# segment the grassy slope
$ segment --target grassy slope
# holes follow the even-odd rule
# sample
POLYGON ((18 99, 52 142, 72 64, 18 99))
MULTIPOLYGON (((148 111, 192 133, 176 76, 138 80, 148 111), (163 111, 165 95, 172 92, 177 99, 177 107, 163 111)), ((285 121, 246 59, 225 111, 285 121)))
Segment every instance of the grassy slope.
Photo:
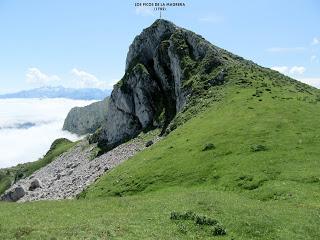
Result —
POLYGON ((211 237, 210 228, 206 227, 202 228, 186 221, 175 222, 169 219, 170 213, 174 210, 186 211, 190 209, 200 214, 204 214, 219 220, 227 228, 228 234, 217 239, 319 239, 318 228, 319 224, 318 213, 315 208, 299 206, 282 201, 272 202, 260 202, 232 192, 218 191, 208 188, 196 187, 198 188, 173 188, 142 195, 122 197, 123 198, 109 197, 105 199, 100 199, 72 201, 36 202, 21 205, 4 203, 0 204, 1 216, 2 221, 0 227, 0 235, 2 239, 63 239, 215 239, 211 237))
MULTIPOLYGON (((214 103, 204 112, 176 130, 160 143, 135 157, 103 177, 82 195, 92 199, 100 196, 125 195, 143 191, 152 191, 156 189, 179 185, 188 187, 192 185, 206 185, 213 186, 218 190, 242 192, 256 199, 263 200, 288 198, 297 200, 316 199, 318 195, 307 196, 305 191, 319 190, 320 177, 318 171, 320 164, 317 157, 320 151, 320 132, 318 128, 320 113, 319 102, 316 95, 295 92, 293 85, 272 87, 272 82, 264 78, 249 87, 236 86, 232 83, 223 88, 226 98, 218 103, 214 103), (216 150, 206 151, 201 151, 207 143, 212 143, 216 146, 216 150), (257 151, 253 150, 259 145, 265 146, 267 151, 257 151), (253 96, 260 90, 259 97, 253 96)), ((312 93, 318 93, 311 89, 305 88, 312 93)))
MULTIPOLYGON (((6 239, 23 237, 30 239, 56 238, 75 239, 203 239, 212 238, 210 227, 202 227, 187 221, 173 221, 169 219, 172 211, 191 211, 216 219, 226 227, 228 234, 218 239, 320 239, 320 178, 319 174, 320 132, 318 127, 320 116, 318 91, 293 81, 290 83, 280 75, 272 71, 256 72, 238 67, 229 70, 228 85, 214 88, 226 97, 217 102, 205 97, 201 100, 206 107, 204 111, 173 132, 165 139, 116 168, 102 178, 81 195, 82 199, 75 201, 46 202, 30 203, 22 205, 0 203, 1 220, 0 225, 0 237, 6 239), (201 151, 207 143, 213 143, 217 148, 207 151, 201 151)), ((183 113, 183 115, 190 115, 194 109, 183 113)))
POLYGON ((34 172, 52 162, 55 158, 68 150, 76 144, 66 139, 57 139, 52 144, 50 149, 43 158, 36 161, 17 165, 17 166, 5 169, 0 169, 0 194, 10 187, 11 183, 31 175, 34 172))

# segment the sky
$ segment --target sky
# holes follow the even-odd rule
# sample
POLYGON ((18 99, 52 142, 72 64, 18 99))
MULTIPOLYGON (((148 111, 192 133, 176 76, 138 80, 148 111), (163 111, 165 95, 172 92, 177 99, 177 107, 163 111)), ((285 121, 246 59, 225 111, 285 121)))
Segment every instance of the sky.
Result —
MULTIPOLYGON (((119 1, 94 0, 0 0, 0 93, 51 85, 60 85, 77 88, 84 87, 110 88, 124 75, 125 60, 128 49, 135 36, 139 34, 143 29, 149 26, 159 17, 159 13, 150 8, 135 7, 135 2, 148 2, 123 0, 119 1)), ((176 0, 172 2, 185 2, 185 7, 169 8, 162 13, 162 17, 173 22, 177 25, 193 31, 201 35, 213 44, 253 61, 260 65, 274 69, 301 81, 320 87, 320 1, 316 0, 232 0, 188 0, 182 1, 176 0)), ((167 1, 147 1, 150 2, 171 2, 167 1)))

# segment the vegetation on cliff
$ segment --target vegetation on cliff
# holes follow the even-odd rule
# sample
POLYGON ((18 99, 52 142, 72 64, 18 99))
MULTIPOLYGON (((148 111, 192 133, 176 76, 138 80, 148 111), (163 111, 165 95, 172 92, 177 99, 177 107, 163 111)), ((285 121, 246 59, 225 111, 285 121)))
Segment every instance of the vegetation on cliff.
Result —
MULTIPOLYGON (((79 200, 52 202, 37 202, 21 205, 0 203, 1 219, 9 219, 0 223, 0 237, 7 239, 21 238, 28 239, 46 238, 57 239, 63 238, 74 239, 217 239, 243 239, 320 239, 319 225, 320 221, 320 178, 319 174, 320 132, 318 125, 320 117, 320 91, 272 70, 267 69, 213 46, 208 46, 205 40, 192 33, 188 35, 199 51, 193 51, 182 32, 178 31, 172 36, 171 41, 178 43, 180 47, 171 49, 169 54, 178 54, 184 78, 180 87, 186 95, 185 102, 176 114, 170 120, 166 137, 104 175, 84 192, 79 195, 79 200)), ((151 53, 144 49, 144 53, 138 61, 139 69, 146 73, 143 81, 148 82, 150 76, 155 76, 144 57, 151 53)), ((138 89, 128 86, 132 83, 143 84, 128 79, 118 85, 113 99, 126 99, 130 105, 132 98, 122 97, 121 86, 127 90, 138 89)), ((168 49, 168 34, 160 41, 163 49, 168 49)), ((164 79, 172 73, 166 71, 166 64, 160 63, 164 79)), ((158 20, 148 31, 154 31, 161 25, 158 20)), ((116 102, 114 107, 123 107, 123 102, 116 102)), ((135 56, 133 47, 128 58, 135 56)), ((161 59, 165 58, 165 52, 159 52, 161 59)), ((185 99, 174 98, 175 103, 185 99)), ((137 113, 135 108, 128 113, 137 113)), ((170 25, 168 29, 175 29, 170 25)))

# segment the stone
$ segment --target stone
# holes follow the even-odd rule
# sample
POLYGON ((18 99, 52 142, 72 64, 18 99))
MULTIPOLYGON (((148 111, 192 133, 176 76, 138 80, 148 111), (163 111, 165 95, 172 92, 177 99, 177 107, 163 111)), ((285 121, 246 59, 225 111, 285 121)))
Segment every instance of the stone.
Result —
POLYGON ((10 201, 15 202, 22 198, 26 193, 25 189, 21 186, 18 186, 6 192, 1 198, 1 200, 6 201, 10 201))
POLYGON ((153 145, 153 141, 151 140, 149 141, 144 145, 147 147, 151 147, 149 146, 153 145))
POLYGON ((73 167, 73 163, 68 163, 66 166, 66 168, 72 168, 73 167))
POLYGON ((202 150, 202 151, 206 151, 215 149, 216 148, 214 144, 210 143, 209 143, 207 144, 206 144, 202 150))
POLYGON ((34 191, 36 189, 41 187, 41 183, 39 179, 35 178, 34 180, 33 178, 30 184, 29 189, 30 191, 34 191))

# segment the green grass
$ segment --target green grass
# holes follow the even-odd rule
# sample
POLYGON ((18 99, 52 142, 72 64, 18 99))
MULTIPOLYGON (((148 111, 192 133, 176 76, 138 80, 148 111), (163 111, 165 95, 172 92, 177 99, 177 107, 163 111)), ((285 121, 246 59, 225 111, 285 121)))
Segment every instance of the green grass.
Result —
POLYGON ((317 200, 320 196, 319 188, 320 176, 318 172, 320 165, 318 158, 320 143, 320 132, 317 125, 320 117, 319 102, 312 102, 299 100, 294 93, 283 91, 275 94, 266 92, 260 97, 251 97, 256 88, 237 88, 232 85, 224 88, 227 96, 223 101, 216 103, 172 133, 164 140, 141 153, 104 176, 95 184, 81 195, 87 198, 126 195, 152 191, 177 185, 187 187, 191 186, 206 185, 219 190, 236 192, 261 201, 280 199, 302 203, 309 202, 313 204, 319 204, 317 200), (216 147, 208 151, 203 151, 204 147, 211 142, 216 147), (274 96, 291 97, 292 94, 292 99, 284 99, 274 98, 274 96))
POLYGON ((0 239, 244 239, 319 239, 320 235, 318 230, 319 222, 319 210, 313 207, 293 204, 285 201, 266 201, 257 201, 238 194, 226 191, 219 191, 206 187, 192 187, 188 188, 170 188, 152 193, 133 196, 117 197, 109 197, 105 199, 99 199, 71 201, 37 202, 22 204, 0 203, 1 219, 6 219, 0 223, 0 239), (170 216, 173 211, 183 212, 190 211, 219 221, 226 229, 228 235, 216 237, 212 236, 212 227, 198 225, 191 221, 171 220, 170 216))
POLYGON ((272 89, 272 93, 265 91, 258 97, 252 96, 256 91, 256 86, 242 88, 229 83, 224 89, 226 98, 218 102, 214 101, 202 112, 168 135, 165 139, 142 152, 105 175, 80 196, 81 200, 67 201, 39 202, 23 204, 0 203, 0 216, 7 221, 0 221, 0 238, 9 239, 176 239, 319 239, 320 212, 319 157, 320 134, 317 125, 320 116, 319 103, 313 100, 313 96, 308 100, 297 97, 297 93, 288 91, 285 87, 272 89), (211 226, 196 225, 193 221, 170 220, 171 212, 185 212, 192 211, 197 214, 219 221, 227 231, 226 236, 213 237, 211 226), (210 143, 216 147, 202 151, 210 143))
POLYGON ((72 142, 67 139, 61 138, 63 139, 58 139, 53 142, 51 146, 49 151, 45 155, 45 156, 36 161, 20 164, 14 167, 4 169, 0 169, 0 195, 11 186, 11 183, 15 182, 22 178, 28 177, 34 172, 52 162, 55 158, 59 156, 63 153, 67 151, 77 143, 72 142))
MULTIPOLYGON (((146 194, 150 194, 177 186, 184 188, 205 188, 204 192, 209 195, 213 191, 222 198, 220 206, 224 216, 230 209, 229 204, 221 204, 230 200, 237 204, 236 196, 253 208, 259 208, 259 213, 253 217, 251 222, 244 226, 246 233, 239 229, 235 230, 235 239, 315 239, 319 237, 320 232, 318 228, 320 208, 320 162, 318 157, 320 152, 320 131, 318 127, 318 119, 320 119, 319 103, 316 99, 316 90, 309 89, 313 94, 301 94, 292 85, 274 86, 265 79, 259 83, 255 83, 252 87, 235 87, 232 83, 224 87, 225 97, 222 101, 209 103, 204 111, 170 134, 167 138, 131 159, 104 176, 96 183, 87 189, 80 197, 90 200, 107 198, 111 196, 120 196, 124 197, 132 195, 144 198, 146 194), (260 90, 260 97, 252 96, 266 84, 271 85, 271 90, 260 90), (208 144, 214 144, 214 149, 202 151, 208 144), (277 211, 279 215, 272 215, 271 211, 277 211), (299 214, 294 217, 293 212, 299 214), (305 226, 304 230, 298 226, 305 226)), ((243 224, 241 215, 246 215, 244 208, 233 224, 239 225, 243 224)), ((188 203, 190 198, 181 199, 177 196, 181 204, 188 203)), ((214 212, 209 209, 203 213, 214 217, 214 212)), ((230 228, 230 222, 221 221, 226 228, 230 228)), ((243 208, 240 204, 232 210, 243 208)), ((211 205, 206 202, 205 207, 211 205)))
MULTIPOLYGON (((177 128, 165 138, 104 175, 79 196, 79 200, 67 201, 49 201, 20 204, 0 203, 0 239, 238 239, 320 239, 320 166, 319 91, 267 69, 259 69, 253 65, 236 65, 227 69, 228 73, 224 86, 213 86, 190 100, 188 107, 173 120, 177 128), (172 212, 184 213, 188 211, 218 221, 226 230, 227 234, 223 236, 213 236, 213 226, 198 224, 190 219, 170 220, 172 212)), ((147 140, 153 135, 141 134, 141 138, 147 140)))

